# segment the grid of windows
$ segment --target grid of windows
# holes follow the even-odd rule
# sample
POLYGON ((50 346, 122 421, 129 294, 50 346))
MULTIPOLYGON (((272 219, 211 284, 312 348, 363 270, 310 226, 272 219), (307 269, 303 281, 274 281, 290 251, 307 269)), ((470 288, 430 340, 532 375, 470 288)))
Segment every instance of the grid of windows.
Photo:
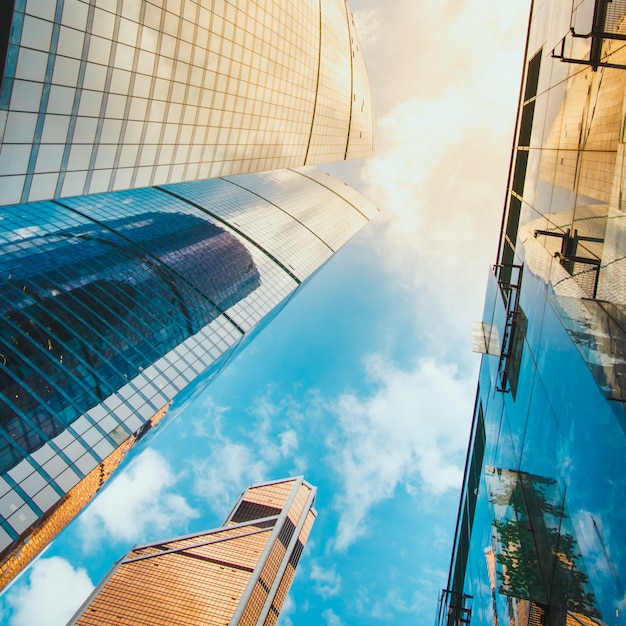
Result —
MULTIPOLYGON (((32 531, 26 544, 16 543, 4 559, 0 568, 0 586, 4 587, 51 541, 63 530, 102 487, 121 462, 134 443, 165 416, 169 405, 150 418, 138 432, 116 448, 103 462, 95 466, 93 462, 88 465, 79 462, 81 470, 85 472, 93 468, 77 485, 70 490, 60 502, 57 493, 51 484, 47 484, 37 493, 28 492, 34 502, 44 513, 39 525, 32 531)), ((54 454, 51 447, 47 444, 33 455, 41 463, 45 458, 50 459, 54 454)), ((9 493, 10 489, 5 480, 0 480, 3 496, 9 493)), ((2 497, 3 505, 6 506, 8 502, 7 498, 2 497)), ((19 515, 21 510, 17 508, 12 514, 19 515)), ((12 497, 18 499, 14 492, 12 497)), ((24 502, 23 506, 28 507, 24 502)))
POLYGON ((373 153, 371 94, 354 24, 344 0, 306 0, 299 2, 249 0, 244 6, 229 0, 177 0, 137 2, 133 0, 16 0, 0 102, 0 111, 7 124, 0 150, 0 203, 5 204, 141 187, 331 161, 373 153))
POLYGON ((315 518, 313 506, 315 490, 300 478, 251 487, 244 493, 234 511, 239 511, 242 504, 257 500, 281 503, 274 524, 264 527, 255 519, 233 524, 233 515, 229 516, 229 525, 215 530, 134 548, 114 569, 70 623, 85 626, 99 626, 111 624, 146 625, 152 626, 178 623, 215 626, 271 623, 271 616, 277 617, 294 574, 294 569, 315 518), (280 540, 288 526, 293 531, 295 527, 282 507, 304 490, 307 494, 308 507, 296 521, 299 534, 295 547, 298 557, 290 559, 285 543, 280 540), (261 617, 269 597, 270 593, 268 618, 261 617), (281 595, 277 604, 273 600, 273 594, 279 588, 281 595), (284 572, 279 584, 273 584, 280 571, 284 572))
POLYGON ((355 233, 375 210, 350 191, 349 200, 340 200, 338 194, 348 193, 350 188, 323 174, 319 183, 312 167, 296 170, 213 180, 5 207, 0 225, 0 415, 0 546, 5 560, 38 525, 47 511, 183 389, 200 374, 215 372, 221 357, 237 346, 245 333, 272 311, 311 273, 331 255, 338 242, 328 225, 335 220, 318 216, 326 212, 342 214, 341 238, 355 233), (285 186, 294 188, 288 194, 277 188, 285 186), (296 251, 289 241, 299 242, 296 251))

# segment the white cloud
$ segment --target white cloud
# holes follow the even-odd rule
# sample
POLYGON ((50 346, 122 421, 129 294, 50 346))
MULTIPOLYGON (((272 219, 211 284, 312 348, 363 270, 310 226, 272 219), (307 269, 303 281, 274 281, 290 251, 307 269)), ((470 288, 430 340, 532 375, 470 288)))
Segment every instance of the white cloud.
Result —
POLYGON ((513 70, 521 70, 523 45, 528 13, 528 0, 514 0, 504 3, 497 0, 446 0, 416 3, 412 0, 395 0, 392 11, 378 0, 352 0, 350 4, 354 12, 356 25, 364 48, 369 73, 374 91, 375 111, 380 115, 385 115, 395 103, 405 101, 418 92, 422 97, 437 99, 448 85, 480 80, 485 100, 491 98, 492 94, 504 91, 512 84, 515 98, 519 81, 513 70), (377 37, 372 41, 369 34, 372 30, 377 37))
POLYGON ((371 249, 379 254, 380 265, 389 271, 390 279, 406 288, 414 308, 422 343, 435 358, 467 363, 470 350, 469 321, 480 318, 488 266, 495 261, 497 242, 513 133, 528 2, 524 0, 503 3, 496 0, 453 0, 417 4, 408 0, 398 0, 391 12, 373 0, 358 0, 352 3, 356 20, 362 19, 365 34, 371 26, 382 45, 364 40, 377 117, 377 155, 363 164, 359 180, 351 182, 382 209, 382 214, 368 232, 379 241, 371 249), (392 41, 403 41, 405 45, 388 45, 392 41))
POLYGON ((468 412, 475 387, 473 372, 462 378, 452 366, 438 364, 430 360, 419 360, 411 371, 402 371, 376 355, 367 360, 366 369, 375 389, 371 396, 362 398, 352 394, 341 396, 336 407, 339 420, 338 429, 329 433, 330 461, 342 483, 340 493, 334 500, 340 516, 335 543, 336 549, 344 549, 367 532, 367 514, 374 505, 392 496, 399 485, 409 486, 416 480, 420 491, 435 495, 461 486, 463 453, 466 447, 471 416, 468 412))
POLYGON ((322 616, 325 620, 326 626, 345 626, 345 624, 337 614, 331 609, 327 609, 322 612, 322 616))
POLYGON ((336 572, 334 568, 325 569, 316 564, 313 564, 310 575, 311 580, 314 582, 314 591, 325 599, 338 595, 341 589, 341 576, 336 572))
POLYGON ((371 47, 377 41, 380 28, 380 19, 378 13, 375 9, 367 9, 363 10, 357 10, 353 11, 353 15, 359 39, 364 48, 371 47))
POLYGON ((266 477, 268 469, 266 465, 251 448, 225 439, 209 450, 206 459, 200 462, 194 461, 194 493, 206 500, 214 511, 224 514, 231 508, 237 495, 250 484, 262 482, 266 477))
POLYGON ((431 101, 415 98, 398 106, 379 122, 380 134, 386 139, 377 156, 364 165, 362 177, 366 180, 364 194, 383 208, 383 214, 372 230, 372 236, 385 238, 386 244, 371 247, 380 253, 380 265, 388 270, 392 278, 406 289, 413 301, 420 330, 420 338, 438 358, 456 358, 460 348, 469 355, 469 321, 480 318, 488 266, 495 261, 499 224, 506 181, 511 128, 488 127, 470 106, 482 94, 473 88, 453 87, 438 100, 431 101), (459 111, 459 101, 470 104, 459 111))
POLYGON ((59 557, 42 558, 35 562, 29 572, 29 579, 27 583, 17 583, 6 594, 5 601, 12 611, 10 626, 64 626, 92 591, 94 587, 86 571, 81 568, 75 569, 65 560, 59 557))
POLYGON ((225 407, 217 407, 210 397, 205 404, 207 410, 203 412, 203 418, 194 420, 195 433, 206 437, 208 441, 206 455, 202 460, 194 459, 191 466, 194 477, 193 492, 207 501, 213 510, 221 514, 227 513, 240 492, 249 485, 261 482, 269 478, 273 468, 284 460, 294 457, 299 445, 297 432, 289 425, 277 431, 276 423, 284 424, 286 406, 274 404, 268 397, 261 397, 250 410, 251 416, 247 432, 239 432, 235 439, 224 434, 224 422, 227 411, 225 407))
POLYGON ((113 540, 129 542, 144 538, 148 531, 163 535, 175 525, 179 526, 199 514, 186 501, 183 497, 168 490, 178 481, 166 459, 155 451, 149 449, 144 452, 99 495, 80 518, 80 530, 88 550, 105 533, 113 540))

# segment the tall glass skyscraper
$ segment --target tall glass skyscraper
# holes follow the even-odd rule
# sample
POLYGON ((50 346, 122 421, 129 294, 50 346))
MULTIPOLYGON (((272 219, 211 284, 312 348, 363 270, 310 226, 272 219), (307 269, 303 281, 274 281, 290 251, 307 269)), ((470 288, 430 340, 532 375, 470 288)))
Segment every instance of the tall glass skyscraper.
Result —
POLYGON ((3 5, 0 32, 0 61, 3 65, 0 93, 0 205, 166 184, 220 176, 321 163, 373 154, 373 117, 369 83, 353 20, 345 0, 249 1, 244 3, 225 0, 7 0, 3 5))
POLYGON ((0 7, 0 201, 3 206, 0 232, 0 589, 85 506, 121 461, 128 449, 162 418, 175 395, 202 373, 213 374, 255 325, 270 314, 374 214, 375 208, 345 185, 306 166, 373 154, 373 119, 369 83, 352 16, 345 0, 246 0, 9 0, 0 7))
POLYGON ((310 167, 4 207, 0 224, 0 516, 1 582, 5 584, 85 505, 123 458, 125 451, 160 419, 175 395, 201 374, 215 371, 262 318, 275 314, 279 305, 375 214, 376 208, 343 183, 310 167))
POLYGON ((626 510, 623 505, 626 488, 626 216, 623 197, 626 190, 624 115, 626 108, 626 2, 549 0, 532 4, 514 147, 497 263, 490 274, 483 321, 475 326, 475 347, 483 356, 449 578, 441 598, 439 624, 572 626, 626 623, 624 612, 626 576, 626 510))
POLYGON ((299 477, 252 486, 243 493, 221 528, 187 536, 136 547, 116 564, 69 623, 84 626, 108 626, 112 624, 131 624, 135 626, 154 626, 158 624, 179 624, 205 626, 274 626, 277 621, 316 516, 314 506, 316 489, 299 477))

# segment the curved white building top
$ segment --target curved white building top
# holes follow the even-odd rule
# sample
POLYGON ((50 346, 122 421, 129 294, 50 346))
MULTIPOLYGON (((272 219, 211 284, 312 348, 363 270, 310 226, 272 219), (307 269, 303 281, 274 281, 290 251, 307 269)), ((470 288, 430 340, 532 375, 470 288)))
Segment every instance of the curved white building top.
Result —
POLYGON ((371 95, 364 62, 352 17, 344 0, 249 1, 245 10, 225 0, 91 0, 16 0, 0 95, 0 205, 105 192, 333 161, 372 155, 374 142, 371 95))

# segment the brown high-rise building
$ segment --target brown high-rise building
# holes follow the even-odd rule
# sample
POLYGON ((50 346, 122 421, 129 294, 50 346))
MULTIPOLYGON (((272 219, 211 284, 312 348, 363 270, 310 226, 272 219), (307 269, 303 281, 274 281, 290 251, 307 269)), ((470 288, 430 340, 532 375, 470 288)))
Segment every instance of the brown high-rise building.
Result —
POLYGON ((221 528, 137 547, 118 562, 103 580, 70 623, 85 626, 117 625, 150 626, 178 624, 211 626, 240 625, 272 625, 276 623, 316 515, 313 507, 316 490, 301 477, 296 477, 249 487, 241 496, 221 528))

